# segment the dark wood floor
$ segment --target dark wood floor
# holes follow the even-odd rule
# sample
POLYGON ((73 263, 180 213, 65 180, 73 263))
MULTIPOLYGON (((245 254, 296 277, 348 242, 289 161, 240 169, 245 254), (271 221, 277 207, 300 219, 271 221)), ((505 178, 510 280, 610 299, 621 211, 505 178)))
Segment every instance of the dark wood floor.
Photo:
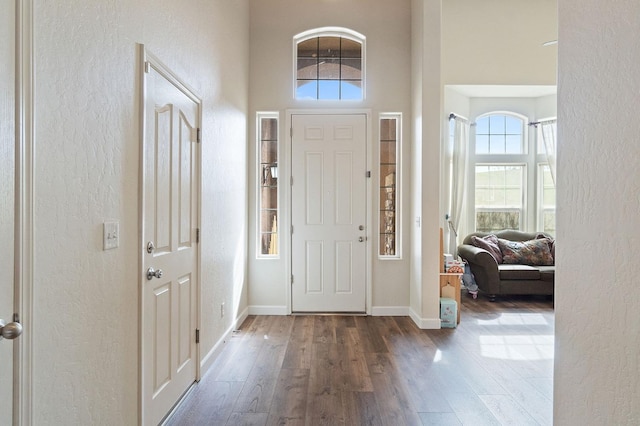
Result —
POLYGON ((475 300, 463 294, 461 324, 455 329, 421 330, 407 317, 307 316, 250 316, 228 343, 207 374, 193 389, 166 423, 170 425, 374 425, 551 425, 554 341, 554 317, 552 300, 534 297, 516 297, 491 303, 482 298, 475 300))

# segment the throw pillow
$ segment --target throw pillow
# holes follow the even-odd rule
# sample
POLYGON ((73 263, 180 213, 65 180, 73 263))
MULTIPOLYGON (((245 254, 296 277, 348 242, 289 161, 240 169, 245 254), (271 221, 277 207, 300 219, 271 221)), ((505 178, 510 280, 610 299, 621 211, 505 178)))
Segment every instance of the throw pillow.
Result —
POLYGON ((548 241, 552 257, 553 257, 555 263, 555 240, 552 238, 544 234, 540 233, 536 235, 536 239, 545 239, 545 237, 548 241))
POLYGON ((534 266, 554 265, 554 261, 550 250, 548 238, 525 241, 511 241, 498 238, 498 243, 503 256, 503 263, 508 264, 518 264, 534 266))
POLYGON ((495 234, 490 234, 484 237, 471 236, 471 241, 474 246, 481 248, 488 251, 494 258, 498 264, 503 263, 503 256, 499 247, 498 242, 498 238, 495 234))

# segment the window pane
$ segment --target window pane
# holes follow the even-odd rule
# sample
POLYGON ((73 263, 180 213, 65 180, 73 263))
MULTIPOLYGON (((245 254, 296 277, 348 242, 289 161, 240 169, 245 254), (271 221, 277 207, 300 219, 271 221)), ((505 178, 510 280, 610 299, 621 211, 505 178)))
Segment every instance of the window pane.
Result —
POLYGON ((489 134, 489 122, 488 117, 483 117, 476 120, 476 134, 480 134, 487 135, 489 134))
POLYGON ((270 140, 263 140, 261 144, 261 158, 260 163, 273 163, 277 162, 277 140, 268 141, 270 140))
POLYGON ((483 232, 491 232, 506 229, 520 229, 520 211, 482 211, 476 213, 476 231, 483 232))
POLYGON ((519 229, 520 217, 523 206, 523 178, 524 166, 514 165, 501 166, 497 165, 480 165, 475 168, 476 172, 475 195, 476 219, 476 230, 481 231, 488 231, 502 229, 519 229))
POLYGON ((505 153, 510 154, 519 154, 523 152, 522 147, 522 142, 523 140, 521 135, 506 135, 506 148, 505 153))
POLYGON ((318 39, 317 37, 298 43, 297 47, 298 51, 298 57, 305 57, 309 58, 317 56, 318 44, 318 39))
POLYGON ((381 164, 392 164, 396 162, 396 145, 395 141, 385 141, 381 140, 380 147, 380 160, 381 164))
POLYGON ((297 79, 317 79, 318 76, 317 59, 313 58, 298 58, 297 67, 297 79))
POLYGON ((490 146, 489 153, 494 154, 503 154, 505 151, 505 137, 502 133, 498 135, 492 134, 489 136, 490 142, 490 146))
MULTIPOLYGON (((260 139, 264 141, 277 141, 277 119, 273 118, 274 119, 264 118, 261 121, 261 134, 260 139)), ((276 146, 274 143, 269 146, 276 146)))
POLYGON ((342 41, 342 55, 340 55, 344 58, 361 58, 362 45, 358 42, 343 38, 342 41))
POLYGON ((386 119, 382 119, 380 123, 380 137, 381 141, 396 141, 396 120, 386 119))
POLYGON ((340 58, 340 37, 320 37, 319 40, 318 56, 321 58, 340 58))
POLYGON ((489 152, 489 139, 488 135, 482 135, 478 134, 477 136, 476 134, 476 153, 481 154, 488 154, 489 152))
POLYGON ((506 120, 504 115, 490 115, 489 118, 489 125, 490 133, 495 134, 497 133, 504 134, 506 133, 506 120))
POLYGON ((318 99, 318 84, 317 80, 309 81, 302 80, 297 82, 296 97, 298 99, 318 99))
POLYGON ((318 80, 318 99, 340 99, 340 82, 337 80, 318 80))
POLYGON ((342 59, 341 62, 342 66, 341 71, 341 78, 347 80, 361 80, 362 78, 361 63, 361 59, 342 59))
POLYGON ((359 81, 341 81, 341 95, 340 99, 347 100, 360 100, 363 98, 362 83, 359 81))
POLYGON ((523 120, 516 117, 510 116, 506 116, 506 133, 514 135, 521 135, 523 132, 523 120))
POLYGON ((327 80, 328 79, 340 79, 340 59, 322 59, 318 65, 318 78, 327 80))

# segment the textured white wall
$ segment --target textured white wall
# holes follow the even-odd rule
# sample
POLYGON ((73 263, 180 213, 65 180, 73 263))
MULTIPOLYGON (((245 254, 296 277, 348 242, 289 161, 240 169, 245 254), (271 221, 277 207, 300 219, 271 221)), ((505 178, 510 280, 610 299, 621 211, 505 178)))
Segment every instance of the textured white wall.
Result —
POLYGON ((246 120, 248 73, 248 1, 218 1, 84 0, 53 2, 35 0, 36 118, 36 170, 34 312, 34 424, 137 424, 138 402, 138 264, 139 74, 136 43, 143 43, 203 97, 202 306, 202 353, 206 354, 232 323, 232 315, 219 319, 219 303, 225 301, 228 307, 244 308, 246 177, 246 120), (102 222, 106 219, 120 220, 120 248, 102 252, 102 222))
POLYGON ((623 0, 611 3, 594 0, 559 0, 558 153, 558 204, 557 223, 556 326, 554 423, 558 425, 640 425, 640 335, 638 323, 640 300, 637 278, 638 253, 640 249, 640 169, 637 162, 640 157, 638 107, 640 100, 640 60, 638 44, 640 5, 636 0, 623 0))
POLYGON ((442 4, 442 61, 443 83, 448 84, 521 84, 554 85, 556 81, 557 46, 541 46, 544 42, 557 39, 557 0, 484 0, 480 3, 476 0, 444 0, 442 4))
MULTIPOLYGON (((377 180, 377 162, 378 112, 402 112, 404 121, 403 180, 406 184, 402 209, 404 222, 403 243, 404 260, 380 262, 375 254, 373 262, 373 306, 409 306, 409 232, 411 228, 408 209, 410 128, 410 45, 410 0, 343 0, 339 1, 295 0, 271 0, 251 2, 251 19, 250 138, 250 164, 255 164, 255 111, 280 111, 282 145, 288 137, 285 110, 296 108, 367 108, 371 110, 373 149, 370 153, 373 166, 373 198, 370 202, 370 210, 373 215, 372 228, 369 232, 375 253, 377 249, 377 202, 379 195, 375 187, 377 180), (298 101, 293 99, 293 37, 302 31, 327 26, 337 26, 349 28, 366 36, 366 99, 362 102, 343 103, 298 101)), ((279 260, 256 260, 254 237, 256 233, 255 198, 255 171, 251 168, 249 178, 251 190, 250 211, 249 277, 250 281, 249 304, 253 306, 270 306, 283 307, 287 306, 286 287, 290 283, 286 273, 286 263, 291 254, 286 251, 286 233, 280 238, 282 253, 279 260)), ((281 207, 280 229, 288 229, 289 223, 285 221, 287 205, 281 207)), ((287 190, 287 186, 281 186, 282 192, 287 190)), ((287 168, 288 164, 279 164, 287 168)))

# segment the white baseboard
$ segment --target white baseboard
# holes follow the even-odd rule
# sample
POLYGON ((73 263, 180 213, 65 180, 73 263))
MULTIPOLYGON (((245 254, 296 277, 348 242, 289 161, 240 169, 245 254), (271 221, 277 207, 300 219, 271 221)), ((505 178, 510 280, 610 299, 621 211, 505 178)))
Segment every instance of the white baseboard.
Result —
POLYGON ((223 349, 224 345, 231 336, 233 332, 239 328, 249 314, 249 309, 245 308, 241 313, 239 313, 236 319, 212 348, 201 360, 200 365, 200 377, 204 376, 215 360, 221 350, 223 349))
POLYGON ((248 315, 276 315, 280 316, 285 315, 289 315, 289 313, 286 306, 277 306, 257 305, 253 305, 248 307, 248 315))
POLYGON ((421 318, 413 309, 409 309, 409 315, 417 326, 421 329, 441 329, 441 320, 438 318, 421 318))
POLYGON ((405 306, 373 306, 371 312, 371 316, 409 316, 409 307, 405 306))

